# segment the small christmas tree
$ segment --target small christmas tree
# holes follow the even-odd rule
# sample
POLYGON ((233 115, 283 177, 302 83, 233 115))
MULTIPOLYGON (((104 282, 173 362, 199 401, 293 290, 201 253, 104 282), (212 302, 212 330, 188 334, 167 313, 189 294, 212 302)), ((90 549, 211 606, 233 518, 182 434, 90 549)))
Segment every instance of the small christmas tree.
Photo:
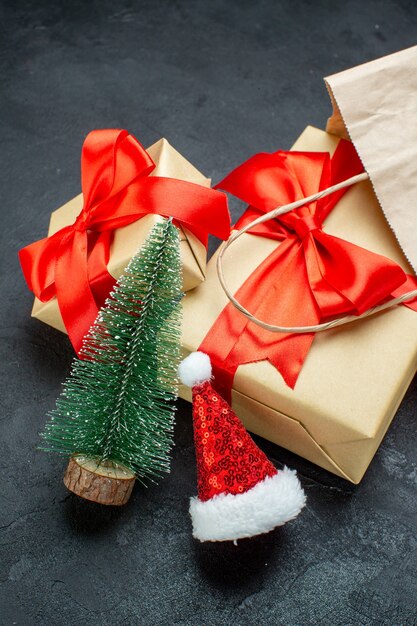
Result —
POLYGON ((180 335, 181 270, 178 231, 171 220, 163 220, 154 227, 139 253, 132 259, 84 340, 80 359, 74 359, 70 374, 42 435, 45 443, 41 449, 71 456, 64 481, 68 488, 84 498, 107 504, 123 504, 129 498, 135 478, 145 482, 169 471, 169 455, 172 445, 180 335))

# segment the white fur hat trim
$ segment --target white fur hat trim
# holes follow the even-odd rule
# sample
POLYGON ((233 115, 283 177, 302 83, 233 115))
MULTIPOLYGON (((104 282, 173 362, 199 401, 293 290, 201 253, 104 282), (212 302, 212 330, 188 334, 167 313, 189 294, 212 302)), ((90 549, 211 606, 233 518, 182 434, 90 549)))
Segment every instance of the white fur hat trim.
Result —
POLYGON ((278 526, 282 525, 296 517, 304 506, 306 501, 306 497, 294 470, 286 468, 271 477, 267 477, 251 489, 241 494, 221 494, 203 502, 196 497, 191 498, 190 505, 190 511, 193 527, 193 536, 201 541, 217 541, 234 540, 266 533, 278 526))

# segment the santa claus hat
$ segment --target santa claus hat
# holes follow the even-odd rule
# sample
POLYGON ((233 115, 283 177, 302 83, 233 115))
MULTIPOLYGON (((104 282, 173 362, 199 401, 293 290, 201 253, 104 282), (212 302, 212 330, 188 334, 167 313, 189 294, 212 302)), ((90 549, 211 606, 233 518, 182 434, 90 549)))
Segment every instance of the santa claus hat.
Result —
POLYGON ((198 496, 191 498, 190 510, 193 526, 193 536, 201 541, 214 541, 235 540, 268 532, 296 517, 305 504, 305 495, 295 472, 285 468, 279 472, 253 441, 234 412, 221 396, 214 390, 210 382, 212 374, 209 356, 201 352, 193 352, 179 366, 179 377, 184 384, 193 388, 193 417, 197 464, 198 496))

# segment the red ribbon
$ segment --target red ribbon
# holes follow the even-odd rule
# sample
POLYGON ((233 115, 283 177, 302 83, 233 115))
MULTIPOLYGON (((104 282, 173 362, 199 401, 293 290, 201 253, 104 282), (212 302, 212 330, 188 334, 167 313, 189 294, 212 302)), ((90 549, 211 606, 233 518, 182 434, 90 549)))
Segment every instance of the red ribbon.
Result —
MULTIPOLYGON (((259 225, 251 230, 252 234, 275 239, 281 243, 257 268, 235 294, 236 299, 255 316, 275 325, 290 326, 314 325, 329 318, 343 314, 359 314, 393 295, 397 296, 415 287, 415 279, 408 277, 400 267, 391 260, 324 232, 321 225, 346 190, 344 189, 318 201, 259 225)), ((352 143, 341 140, 332 158, 328 153, 298 152, 277 152, 273 154, 257 154, 230 173, 217 187, 229 192, 251 205, 236 225, 236 230, 241 228, 259 216, 279 206, 304 198, 361 172, 363 168, 352 143)), ((287 384, 293 389, 314 337, 314 333, 296 334, 272 333, 252 323, 229 303, 223 310, 198 349, 210 354, 214 368, 216 387, 229 401, 235 373, 239 365, 268 359, 278 370, 287 384)))
POLYGON ((107 271, 113 231, 129 224, 148 214, 156 214, 169 217, 190 230, 206 245, 209 233, 226 240, 230 233, 230 222, 225 195, 221 192, 181 180, 148 175, 155 169, 155 164, 140 143, 125 130, 110 129, 93 131, 86 138, 82 149, 81 166, 84 206, 74 223, 63 228, 52 236, 42 239, 20 250, 20 261, 28 286, 41 301, 45 302, 56 296, 64 323, 76 352, 80 350, 83 338, 94 321, 116 280, 107 271))

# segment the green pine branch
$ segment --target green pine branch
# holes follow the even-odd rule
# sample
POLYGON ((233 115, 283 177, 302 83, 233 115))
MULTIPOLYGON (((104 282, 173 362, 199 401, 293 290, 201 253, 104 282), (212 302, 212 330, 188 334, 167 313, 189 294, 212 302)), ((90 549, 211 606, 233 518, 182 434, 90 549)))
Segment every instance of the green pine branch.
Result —
POLYGON ((178 231, 171 220, 165 220, 155 226, 139 253, 132 259, 100 313, 85 339, 80 359, 75 359, 70 374, 42 435, 45 442, 42 449, 67 455, 80 454, 96 459, 97 463, 112 462, 126 466, 142 481, 169 471, 169 455, 172 445, 180 338, 181 268, 178 231))

